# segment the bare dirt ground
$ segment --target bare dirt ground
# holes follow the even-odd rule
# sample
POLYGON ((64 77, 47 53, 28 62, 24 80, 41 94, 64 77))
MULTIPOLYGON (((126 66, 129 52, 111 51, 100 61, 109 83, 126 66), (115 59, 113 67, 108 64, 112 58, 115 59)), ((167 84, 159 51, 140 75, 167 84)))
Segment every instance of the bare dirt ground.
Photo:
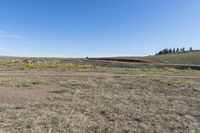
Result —
POLYGON ((41 85, 39 86, 34 87, 34 89, 21 88, 9 87, 0 87, 0 102, 2 103, 13 104, 17 104, 26 102, 37 101, 42 101, 46 100, 51 97, 55 96, 57 95, 53 93, 49 93, 51 90, 52 89, 56 87, 53 85, 43 86, 45 85, 41 85))

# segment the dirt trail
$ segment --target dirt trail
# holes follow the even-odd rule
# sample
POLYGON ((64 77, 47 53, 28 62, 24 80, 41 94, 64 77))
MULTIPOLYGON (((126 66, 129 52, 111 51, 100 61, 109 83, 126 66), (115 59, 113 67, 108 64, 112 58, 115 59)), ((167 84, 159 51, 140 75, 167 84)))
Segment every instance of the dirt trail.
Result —
POLYGON ((191 74, 189 75, 175 74, 171 75, 173 74, 166 75, 162 74, 159 75, 155 74, 156 75, 151 74, 147 75, 148 74, 140 74, 136 75, 132 74, 120 74, 100 72, 1 72, 0 74, 0 78, 2 76, 73 76, 78 77, 76 76, 91 77, 160 77, 177 78, 193 78, 200 79, 200 75, 195 75, 197 74, 191 75, 191 74))

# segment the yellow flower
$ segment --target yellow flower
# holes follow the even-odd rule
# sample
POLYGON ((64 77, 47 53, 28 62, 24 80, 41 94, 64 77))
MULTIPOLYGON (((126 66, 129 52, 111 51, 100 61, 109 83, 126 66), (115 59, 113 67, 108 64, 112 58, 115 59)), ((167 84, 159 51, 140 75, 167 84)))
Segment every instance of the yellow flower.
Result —
POLYGON ((32 69, 34 66, 34 65, 29 63, 30 64, 28 64, 25 66, 32 69))

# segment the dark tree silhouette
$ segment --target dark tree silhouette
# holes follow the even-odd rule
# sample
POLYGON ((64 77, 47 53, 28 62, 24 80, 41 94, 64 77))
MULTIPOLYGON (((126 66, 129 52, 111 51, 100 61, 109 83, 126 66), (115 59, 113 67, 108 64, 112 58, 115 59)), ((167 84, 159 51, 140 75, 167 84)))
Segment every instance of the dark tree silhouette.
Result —
POLYGON ((189 51, 192 52, 193 50, 191 46, 189 51))
POLYGON ((166 48, 162 50, 155 54, 158 55, 166 54, 179 53, 189 52, 196 51, 200 51, 198 50, 193 50, 191 46, 189 49, 190 50, 185 50, 185 47, 181 47, 183 48, 178 49, 180 48, 175 49, 177 48, 175 48, 171 49, 173 48, 168 49, 166 48))

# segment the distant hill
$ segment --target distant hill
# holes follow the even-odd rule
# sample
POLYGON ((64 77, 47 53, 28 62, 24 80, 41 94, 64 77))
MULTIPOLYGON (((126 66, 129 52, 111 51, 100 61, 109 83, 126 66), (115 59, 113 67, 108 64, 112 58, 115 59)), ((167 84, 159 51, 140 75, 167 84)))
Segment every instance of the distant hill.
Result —
POLYGON ((197 52, 190 52, 182 53, 178 53, 170 54, 160 55, 145 57, 144 58, 149 60, 151 62, 156 63, 160 63, 175 64, 189 64, 200 65, 200 51, 195 51, 197 52))
POLYGON ((101 60, 114 61, 127 62, 144 63, 155 63, 172 64, 187 64, 196 65, 200 65, 200 51, 196 51, 194 52, 177 53, 168 54, 158 55, 153 56, 139 57, 118 57, 102 58, 91 58, 89 59, 96 60, 101 60))

